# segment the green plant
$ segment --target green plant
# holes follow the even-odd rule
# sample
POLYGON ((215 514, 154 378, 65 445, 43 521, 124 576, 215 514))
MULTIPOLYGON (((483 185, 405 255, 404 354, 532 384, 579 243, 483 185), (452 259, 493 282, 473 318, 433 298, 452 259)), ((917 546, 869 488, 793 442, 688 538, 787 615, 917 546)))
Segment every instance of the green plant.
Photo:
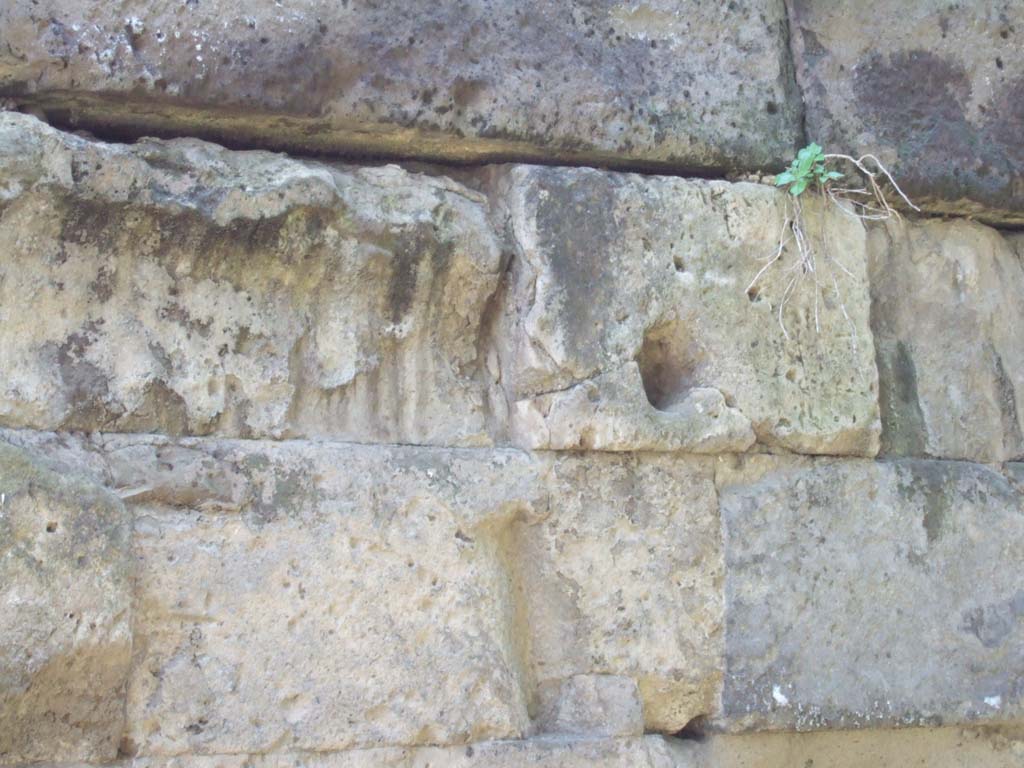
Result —
POLYGON ((762 259, 764 263, 747 288, 748 297, 766 273, 790 252, 795 256, 784 269, 783 278, 785 287, 777 301, 777 318, 784 336, 790 339, 784 320, 784 309, 805 279, 809 278, 814 291, 813 316, 815 329, 819 331, 819 298, 831 292, 845 317, 849 319, 839 286, 838 273, 853 277, 830 252, 824 231, 827 213, 833 209, 862 222, 880 221, 901 216, 886 196, 894 191, 911 210, 919 210, 902 191, 889 172, 875 155, 867 154, 857 157, 844 154, 825 153, 820 145, 813 142, 799 151, 787 169, 775 177, 775 187, 787 187, 781 231, 773 252, 762 259), (820 198, 820 206, 810 206, 820 218, 817 236, 811 237, 808 232, 802 194, 812 188, 820 198), (850 172, 848 182, 835 183, 848 178, 829 164, 840 164, 850 172))
POLYGON ((777 175, 775 182, 776 186, 783 187, 788 185, 790 194, 796 197, 803 193, 811 183, 816 182, 820 188, 825 188, 829 181, 843 179, 843 174, 833 170, 829 170, 826 166, 827 157, 823 152, 822 147, 813 142, 800 150, 797 156, 792 162, 789 169, 777 175))

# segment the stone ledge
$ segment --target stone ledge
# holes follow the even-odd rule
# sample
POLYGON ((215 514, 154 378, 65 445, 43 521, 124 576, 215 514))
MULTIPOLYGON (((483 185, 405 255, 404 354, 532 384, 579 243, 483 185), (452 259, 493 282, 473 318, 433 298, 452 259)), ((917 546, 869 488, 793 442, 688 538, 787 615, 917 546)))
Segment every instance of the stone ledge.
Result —
MULTIPOLYGON (((139 758, 102 764, 111 768, 527 768, 748 768, 894 768, 919 765, 934 768, 1018 768, 1024 758, 1024 732, 1020 728, 968 729, 950 727, 798 733, 713 734, 697 742, 652 736, 617 739, 573 739, 539 738, 520 741, 483 742, 457 747, 434 747, 382 748, 329 753, 289 752, 203 756, 187 755, 170 758, 139 758)), ((91 768, 89 763, 33 764, 33 768, 91 768)))
POLYGON ((785 38, 786 15, 781 0, 749 0, 741 4, 699 3, 683 12, 672 2, 657 0, 644 6, 553 6, 543 0, 529 0, 512 5, 487 1, 411 6, 398 0, 371 5, 323 3, 296 5, 284 12, 271 0, 223 0, 187 4, 151 3, 116 11, 102 0, 12 0, 0 11, 0 93, 86 125, 172 128, 191 136, 213 131, 223 139, 258 136, 294 151, 327 151, 479 162, 498 157, 532 160, 648 163, 683 169, 775 166, 787 160, 799 141, 801 108, 785 38))

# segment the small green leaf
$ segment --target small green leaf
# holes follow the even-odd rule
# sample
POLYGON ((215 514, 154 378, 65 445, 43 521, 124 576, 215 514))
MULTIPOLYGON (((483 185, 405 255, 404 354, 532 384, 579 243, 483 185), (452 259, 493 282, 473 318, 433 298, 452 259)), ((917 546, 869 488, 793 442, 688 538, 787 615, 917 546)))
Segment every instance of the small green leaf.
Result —
POLYGON ((826 178, 830 180, 835 180, 843 178, 844 175, 841 172, 831 171, 826 174, 826 178))
POLYGON ((798 160, 797 175, 800 176, 805 175, 810 172, 815 161, 816 157, 805 149, 798 154, 798 160))
POLYGON ((818 156, 822 154, 822 147, 816 143, 812 142, 805 149, 815 156, 818 156))
POLYGON ((794 196, 798 196, 805 190, 808 185, 808 180, 802 178, 795 182, 790 188, 790 194, 794 196))
POLYGON ((776 186, 783 186, 793 182, 795 178, 792 172, 787 171, 777 175, 775 182, 776 186))

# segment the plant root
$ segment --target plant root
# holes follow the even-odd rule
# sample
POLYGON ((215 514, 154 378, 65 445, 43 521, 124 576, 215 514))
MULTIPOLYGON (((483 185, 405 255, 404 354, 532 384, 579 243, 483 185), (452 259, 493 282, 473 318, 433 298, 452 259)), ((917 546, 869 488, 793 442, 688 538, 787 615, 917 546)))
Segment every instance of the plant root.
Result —
MULTIPOLYGON (((791 243, 795 246, 797 259, 783 273, 788 279, 778 304, 777 319, 783 334, 787 340, 791 338, 784 320, 784 309, 806 279, 812 280, 814 293, 813 315, 815 331, 820 332, 819 300, 827 289, 834 294, 843 315, 850 326, 853 346, 856 352, 856 329, 846 308, 835 270, 854 277, 833 255, 828 245, 824 219, 821 230, 821 253, 808 235, 803 207, 799 196, 788 196, 781 230, 775 250, 764 259, 764 263, 745 290, 750 296, 766 272, 780 261, 791 243)), ((889 186, 910 209, 919 211, 878 158, 870 153, 857 158, 843 154, 825 154, 824 159, 851 164, 865 181, 864 187, 839 186, 830 183, 818 188, 821 197, 823 215, 832 204, 846 215, 864 222, 902 218, 885 193, 889 186)))

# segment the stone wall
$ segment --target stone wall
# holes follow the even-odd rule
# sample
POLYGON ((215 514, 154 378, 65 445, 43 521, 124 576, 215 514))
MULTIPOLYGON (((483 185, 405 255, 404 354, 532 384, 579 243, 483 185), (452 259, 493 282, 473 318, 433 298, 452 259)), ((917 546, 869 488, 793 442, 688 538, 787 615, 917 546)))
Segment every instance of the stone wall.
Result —
POLYGON ((374 2, 10 0, 0 6, 0 624, 0 764, 170 768, 582 766, 680 768, 929 766, 999 768, 1024 764, 1024 316, 1024 112, 1024 10, 1016 3, 877 2, 868 10, 826 0, 679 2, 374 2), (767 178, 812 137, 839 151, 874 152, 893 168, 923 213, 868 224, 811 199, 804 208, 820 269, 800 280, 792 251, 752 283, 777 248, 788 205, 767 178))

